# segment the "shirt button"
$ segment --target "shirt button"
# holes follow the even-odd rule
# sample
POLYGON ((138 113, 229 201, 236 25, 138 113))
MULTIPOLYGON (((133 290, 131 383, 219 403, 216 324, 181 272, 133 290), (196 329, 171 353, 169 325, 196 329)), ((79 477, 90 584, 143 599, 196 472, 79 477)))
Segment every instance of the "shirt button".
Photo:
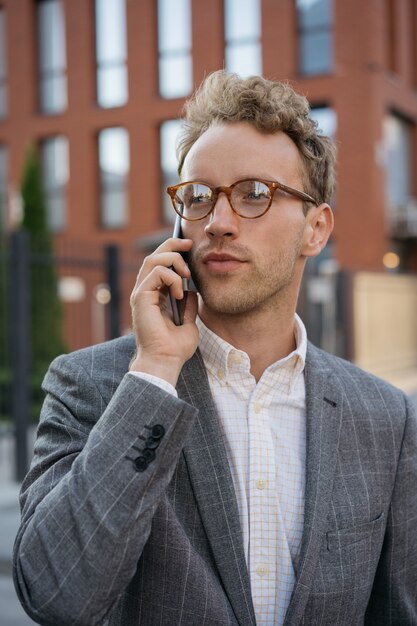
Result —
POLYGON ((262 406, 260 403, 256 402, 254 405, 254 412, 257 414, 259 414, 262 410, 263 407, 262 406))
POLYGON ((268 483, 266 479, 257 479, 256 484, 257 489, 262 490, 266 488, 268 483))
POLYGON ((256 573, 257 573, 259 577, 263 577, 267 575, 268 573, 268 566, 264 564, 259 564, 256 569, 256 573))
POLYGON ((225 376, 224 371, 221 369, 220 368, 217 372, 217 375, 220 380, 223 380, 225 376))

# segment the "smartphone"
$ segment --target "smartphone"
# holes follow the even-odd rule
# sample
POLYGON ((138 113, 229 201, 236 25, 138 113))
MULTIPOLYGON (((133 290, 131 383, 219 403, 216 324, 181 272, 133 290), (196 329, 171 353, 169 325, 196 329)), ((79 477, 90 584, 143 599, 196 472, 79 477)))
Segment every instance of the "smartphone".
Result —
MULTIPOLYGON (((173 320, 175 325, 179 326, 183 324, 184 315, 188 292, 196 289, 191 279, 182 278, 182 285, 184 293, 184 296, 181 300, 177 300, 170 292, 169 294, 173 316, 173 320)), ((177 214, 172 235, 175 238, 182 238, 181 217, 177 214)), ((186 254, 183 253, 182 255, 186 261, 186 254)), ((172 266, 171 269, 175 269, 172 266)))

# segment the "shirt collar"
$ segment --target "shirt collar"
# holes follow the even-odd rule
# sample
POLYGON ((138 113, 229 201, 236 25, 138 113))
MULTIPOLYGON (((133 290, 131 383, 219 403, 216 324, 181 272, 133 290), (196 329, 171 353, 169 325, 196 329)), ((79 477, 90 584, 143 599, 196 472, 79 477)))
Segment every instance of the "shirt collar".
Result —
MULTIPOLYGON (((250 364, 248 355, 244 352, 235 348, 212 331, 197 317, 196 323, 199 329, 200 337, 199 347, 207 370, 221 382, 225 383, 233 368, 239 368, 244 369, 249 372, 250 364)), ((294 323, 296 347, 290 354, 270 365, 268 370, 272 372, 284 367, 291 369, 291 377, 293 383, 300 373, 304 371, 307 348, 307 335, 305 327, 300 317, 296 313, 294 323)))

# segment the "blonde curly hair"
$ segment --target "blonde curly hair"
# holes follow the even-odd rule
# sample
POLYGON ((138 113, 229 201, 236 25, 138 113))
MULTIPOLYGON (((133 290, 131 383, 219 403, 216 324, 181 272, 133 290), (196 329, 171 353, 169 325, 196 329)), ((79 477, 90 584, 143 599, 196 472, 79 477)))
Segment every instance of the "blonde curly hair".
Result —
POLYGON ((271 134, 281 131, 288 135, 297 147, 304 167, 303 178, 306 192, 316 198, 318 202, 329 202, 333 196, 335 183, 335 151, 334 142, 327 137, 319 134, 316 122, 309 117, 310 107, 306 98, 296 93, 288 83, 271 81, 259 76, 244 78, 221 69, 209 75, 186 103, 184 107, 183 127, 177 144, 178 172, 181 174, 185 159, 190 149, 197 139, 213 124, 220 123, 247 122, 260 132, 271 134))

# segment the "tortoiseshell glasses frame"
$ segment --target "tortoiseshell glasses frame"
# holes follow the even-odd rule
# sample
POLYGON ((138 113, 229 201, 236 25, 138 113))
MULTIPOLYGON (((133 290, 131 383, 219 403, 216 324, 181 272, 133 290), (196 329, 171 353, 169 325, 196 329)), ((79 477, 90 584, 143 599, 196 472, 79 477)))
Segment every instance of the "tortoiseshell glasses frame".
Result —
POLYGON ((256 219, 262 216, 270 209, 275 192, 279 190, 300 200, 319 206, 319 204, 313 197, 306 193, 278 182, 261 179, 250 178, 237 181, 229 186, 212 187, 205 183, 198 181, 188 181, 167 187, 167 192, 170 196, 175 212, 184 219, 190 221, 196 221, 204 219, 213 211, 220 193, 224 193, 227 197, 232 210, 241 217, 247 219, 256 219))

